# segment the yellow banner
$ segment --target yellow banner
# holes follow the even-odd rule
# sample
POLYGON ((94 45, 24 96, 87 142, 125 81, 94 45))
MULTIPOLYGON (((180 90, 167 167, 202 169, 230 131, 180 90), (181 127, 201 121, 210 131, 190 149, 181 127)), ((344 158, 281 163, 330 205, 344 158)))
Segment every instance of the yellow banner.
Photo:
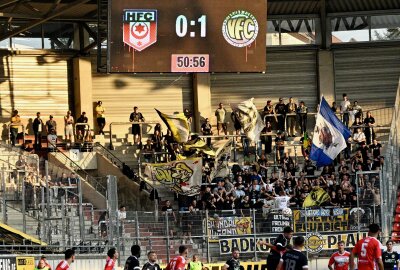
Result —
POLYGON ((16 257, 16 270, 34 270, 35 268, 35 262, 34 257, 16 257))
POLYGON ((253 233, 253 223, 251 217, 214 217, 208 219, 207 223, 208 237, 210 241, 216 241, 221 236, 225 236, 244 235, 253 233))
POLYGON ((321 235, 319 232, 314 232, 306 235, 306 243, 305 247, 307 251, 314 254, 318 253, 323 250, 327 250, 336 249, 338 241, 345 241, 345 248, 353 248, 359 239, 367 236, 367 232, 360 232, 359 236, 357 232, 350 233, 332 234, 321 235))
POLYGON ((316 209, 300 210, 293 210, 293 216, 294 232, 315 232, 317 231, 322 232, 345 231, 349 230, 349 208, 331 208, 327 209, 321 208, 316 209), (305 220, 307 216, 307 221, 305 220))

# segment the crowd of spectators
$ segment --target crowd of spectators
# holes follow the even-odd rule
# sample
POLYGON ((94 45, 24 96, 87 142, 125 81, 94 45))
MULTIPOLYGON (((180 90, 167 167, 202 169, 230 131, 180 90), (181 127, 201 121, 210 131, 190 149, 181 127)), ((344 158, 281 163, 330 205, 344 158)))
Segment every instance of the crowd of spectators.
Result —
MULTIPOLYGON (((304 200, 313 189, 322 188, 327 191, 331 199, 323 205, 327 206, 354 207, 358 205, 379 206, 381 201, 380 194, 380 175, 378 171, 382 168, 384 161, 381 151, 383 146, 375 139, 374 127, 376 122, 370 111, 364 115, 361 106, 356 102, 351 103, 345 93, 339 107, 333 102, 332 109, 351 131, 353 135, 347 142, 347 147, 334 161, 331 165, 320 168, 316 167, 309 157, 311 146, 311 138, 306 145, 302 135, 306 130, 308 109, 303 101, 296 105, 291 97, 288 103, 284 104, 283 99, 279 99, 279 103, 273 106, 270 100, 265 107, 263 116, 266 126, 263 132, 270 132, 269 136, 262 136, 253 160, 245 165, 238 165, 228 166, 227 156, 217 161, 207 157, 203 159, 203 169, 202 190, 200 195, 192 197, 177 195, 179 210, 184 211, 191 209, 223 210, 242 209, 264 209, 292 207, 302 207, 304 200), (292 136, 301 136, 300 142, 303 156, 295 159, 285 148, 286 142, 292 136), (221 171, 221 167, 225 174, 215 174, 213 170, 221 171), (356 172, 367 172, 359 175, 356 180, 356 172), (272 141, 275 141, 275 154, 272 141), (288 121, 291 116, 293 121, 288 121)), ((218 134, 226 134, 226 118, 227 112, 221 102, 215 113, 218 134)), ((207 135, 212 134, 210 119, 206 119, 202 127, 203 133, 207 135)), ((246 154, 245 144, 242 143, 244 154, 246 154)), ((232 114, 233 122, 236 117, 232 114)), ((207 144, 211 143, 207 138, 207 144)))

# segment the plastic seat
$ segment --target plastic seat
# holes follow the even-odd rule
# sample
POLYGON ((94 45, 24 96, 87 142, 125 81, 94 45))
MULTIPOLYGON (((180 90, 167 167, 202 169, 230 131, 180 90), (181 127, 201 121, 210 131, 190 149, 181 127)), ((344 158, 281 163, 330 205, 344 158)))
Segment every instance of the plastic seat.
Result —
POLYGON ((394 223, 392 228, 393 232, 400 232, 400 223, 394 223))

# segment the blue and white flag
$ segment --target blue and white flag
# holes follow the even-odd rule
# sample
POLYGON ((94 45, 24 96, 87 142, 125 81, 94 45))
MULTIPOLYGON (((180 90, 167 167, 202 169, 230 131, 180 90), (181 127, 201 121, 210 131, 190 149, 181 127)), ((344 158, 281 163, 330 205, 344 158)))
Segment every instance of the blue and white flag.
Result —
POLYGON ((346 148, 346 143, 347 139, 351 136, 351 132, 337 117, 333 112, 323 96, 322 98, 316 120, 316 125, 315 125, 310 158, 317 162, 317 167, 325 166, 326 165, 330 165, 332 162, 342 150, 346 148))

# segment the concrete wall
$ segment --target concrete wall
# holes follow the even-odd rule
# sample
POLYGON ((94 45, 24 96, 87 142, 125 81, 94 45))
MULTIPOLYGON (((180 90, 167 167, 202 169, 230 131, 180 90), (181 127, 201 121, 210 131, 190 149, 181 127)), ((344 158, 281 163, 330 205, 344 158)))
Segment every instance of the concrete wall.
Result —
POLYGON ((334 70, 333 55, 332 51, 322 50, 318 52, 318 80, 320 95, 324 95, 325 98, 330 106, 334 100, 335 102, 335 93, 334 74, 334 70))
POLYGON ((117 177, 118 181, 118 199, 119 205, 123 205, 127 206, 127 211, 154 211, 154 202, 149 199, 149 193, 146 191, 139 191, 139 185, 135 182, 123 174, 120 169, 99 153, 97 158, 98 164, 98 175, 103 176, 109 175, 113 175, 117 177))

